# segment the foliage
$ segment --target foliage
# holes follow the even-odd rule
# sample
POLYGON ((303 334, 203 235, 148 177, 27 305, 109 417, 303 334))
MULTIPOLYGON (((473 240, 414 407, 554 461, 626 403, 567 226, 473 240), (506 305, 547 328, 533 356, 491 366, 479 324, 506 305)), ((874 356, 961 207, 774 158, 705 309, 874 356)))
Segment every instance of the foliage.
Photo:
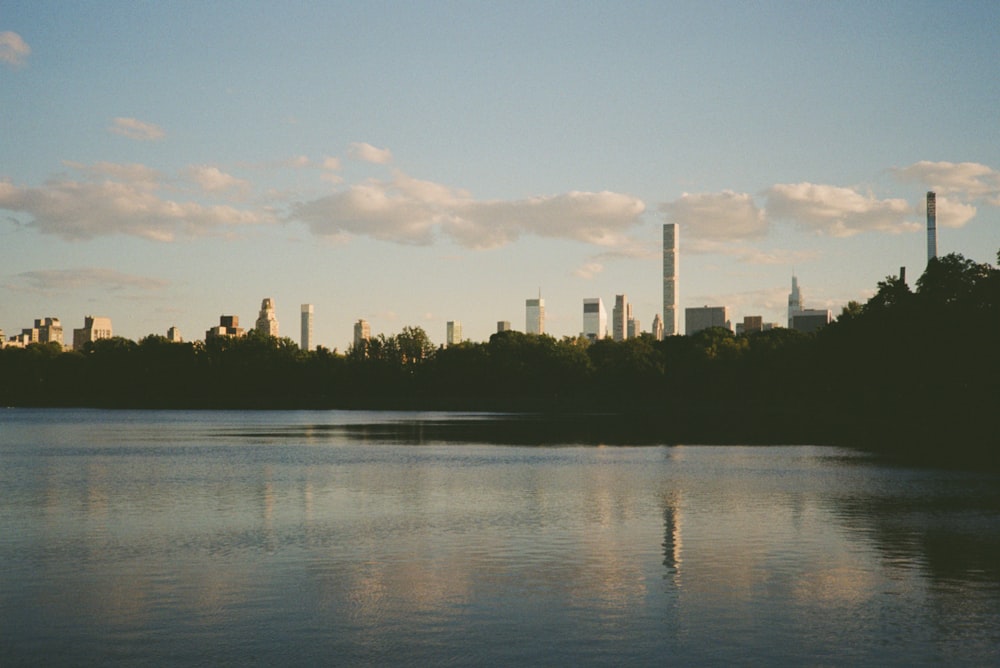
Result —
POLYGON ((849 303, 834 323, 813 335, 782 329, 737 336, 721 327, 658 341, 647 335, 621 342, 503 332, 482 343, 466 342, 436 350, 421 327, 405 327, 399 334, 378 336, 340 353, 323 348, 302 352, 293 341, 251 332, 240 338, 214 337, 204 342, 176 344, 153 334, 137 342, 117 337, 87 344, 82 352, 61 352, 56 344, 0 349, 0 405, 65 405, 190 408, 248 407, 253 408, 309 407, 519 410, 626 414, 666 440, 869 443, 884 449, 951 446, 955 442, 997 447, 991 417, 1000 397, 1000 348, 995 343, 1000 326, 1000 270, 953 254, 931 261, 913 291, 898 277, 888 275, 865 304, 849 303))

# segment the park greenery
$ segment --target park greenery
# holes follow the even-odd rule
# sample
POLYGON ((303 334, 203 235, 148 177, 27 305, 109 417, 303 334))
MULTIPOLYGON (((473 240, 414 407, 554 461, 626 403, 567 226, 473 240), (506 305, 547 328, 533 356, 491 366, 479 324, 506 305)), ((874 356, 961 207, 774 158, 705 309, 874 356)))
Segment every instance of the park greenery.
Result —
POLYGON ((420 327, 405 327, 399 334, 377 336, 342 353, 324 348, 303 352, 292 340, 250 333, 240 338, 215 337, 203 342, 174 343, 153 334, 137 342, 117 337, 86 344, 84 351, 65 351, 50 343, 0 349, 0 405, 147 408, 288 408, 421 409, 535 412, 586 417, 588 429, 604 424, 608 440, 662 442, 820 443, 857 444, 888 450, 992 452, 1000 438, 994 418, 1000 402, 1000 269, 952 254, 931 261, 912 290, 899 276, 887 276, 867 303, 850 302, 830 325, 811 335, 783 328, 737 336, 721 327, 658 341, 648 334, 621 342, 507 332, 494 334, 489 340, 436 348, 420 327))

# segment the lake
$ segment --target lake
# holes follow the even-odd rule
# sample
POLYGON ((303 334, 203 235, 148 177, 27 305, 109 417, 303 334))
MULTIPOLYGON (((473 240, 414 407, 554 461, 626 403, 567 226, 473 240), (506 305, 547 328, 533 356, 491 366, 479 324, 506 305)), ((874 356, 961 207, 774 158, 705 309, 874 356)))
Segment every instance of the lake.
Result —
POLYGON ((352 412, 348 411, 202 412, 0 409, 0 665, 664 665, 1000 665, 1000 475, 994 472, 933 469, 888 463, 861 452, 821 446, 705 446, 596 442, 537 418, 482 414, 352 412))

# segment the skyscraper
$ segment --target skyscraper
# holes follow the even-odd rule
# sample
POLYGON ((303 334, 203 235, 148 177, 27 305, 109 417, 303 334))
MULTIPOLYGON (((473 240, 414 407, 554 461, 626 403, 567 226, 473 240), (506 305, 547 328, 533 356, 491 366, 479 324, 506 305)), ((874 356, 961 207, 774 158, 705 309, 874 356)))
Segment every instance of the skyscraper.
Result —
POLYGON ((462 327, 461 322, 455 321, 448 321, 446 324, 446 346, 451 346, 460 343, 462 340, 462 327))
POLYGON ((308 351, 312 349, 313 343, 313 320, 314 308, 312 304, 301 304, 301 311, 300 348, 304 351, 308 351))
POLYGON ((679 335, 678 314, 678 282, 679 260, 678 256, 679 232, 677 224, 663 224, 663 314, 664 336, 679 335))
POLYGON ((260 335, 279 337, 279 328, 275 313, 273 300, 269 298, 263 298, 258 318, 255 324, 255 329, 260 335))
POLYGON ((631 314, 631 306, 628 302, 627 295, 616 295, 612 316, 612 336, 614 341, 622 341, 628 338, 628 320, 631 314))
POLYGON ((796 276, 792 275, 792 288, 788 298, 788 329, 792 328, 795 315, 803 310, 803 303, 796 276))
POLYGON ((355 347, 359 347, 363 341, 367 341, 371 338, 370 325, 365 319, 359 319, 354 326, 354 332, 353 343, 355 347))
POLYGON ((685 308, 685 333, 689 336, 708 328, 719 327, 731 330, 731 323, 728 317, 728 308, 725 306, 702 306, 704 307, 685 308))
POLYGON ((585 298, 583 301, 583 334, 588 340, 593 341, 605 338, 607 334, 607 314, 602 300, 599 298, 585 298))
POLYGON ((526 323, 525 332, 529 334, 544 334, 544 321, 545 315, 544 300, 540 296, 536 299, 526 299, 526 323))
POLYGON ((652 333, 655 339, 655 340, 659 341, 663 339, 664 335, 664 327, 663 320, 660 314, 658 312, 654 317, 652 325, 652 333))
POLYGON ((926 194, 927 224, 927 255, 928 263, 937 256, 936 229, 936 193, 929 190, 926 194))

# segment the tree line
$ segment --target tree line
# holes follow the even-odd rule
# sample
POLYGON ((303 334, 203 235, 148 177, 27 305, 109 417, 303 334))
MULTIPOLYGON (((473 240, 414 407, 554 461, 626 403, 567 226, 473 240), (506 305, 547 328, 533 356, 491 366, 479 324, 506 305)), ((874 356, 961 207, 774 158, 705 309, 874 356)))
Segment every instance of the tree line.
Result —
POLYGON ((887 276, 867 303, 850 302, 831 325, 809 335, 785 328, 737 335, 720 327, 658 341, 648 334, 621 342, 507 332, 494 334, 489 340, 436 348, 420 327, 407 327, 393 336, 380 335, 340 353, 322 347, 304 352, 292 340, 251 333, 239 338, 214 337, 204 342, 174 343, 153 334, 137 342, 119 337, 88 343, 83 351, 63 351, 50 343, 0 349, 0 404, 8 406, 73 406, 158 408, 371 408, 549 412, 563 414, 619 416, 615 423, 635 436, 676 442, 861 443, 884 449, 993 448, 999 439, 992 415, 1000 403, 1000 269, 953 254, 931 260, 912 290, 899 276, 887 276))

